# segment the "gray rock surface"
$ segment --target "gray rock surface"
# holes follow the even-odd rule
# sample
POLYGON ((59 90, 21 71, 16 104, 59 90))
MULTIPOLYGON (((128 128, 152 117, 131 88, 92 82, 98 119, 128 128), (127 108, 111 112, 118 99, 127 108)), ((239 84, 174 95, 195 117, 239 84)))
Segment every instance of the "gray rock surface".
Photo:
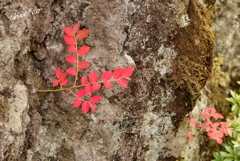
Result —
MULTIPOLYGON (((0 115, 0 160, 25 160, 29 161, 42 160, 80 161, 91 160, 99 161, 110 160, 144 160, 175 161, 180 154, 186 141, 187 121, 186 115, 192 108, 199 95, 200 90, 205 84, 211 70, 212 64, 213 36, 209 27, 211 23, 211 11, 197 1, 191 0, 178 1, 174 0, 164 1, 117 0, 111 1, 101 0, 43 1, 22 1, 2 0, 0 4, 0 91, 0 115), (96 93, 103 97, 95 113, 83 114, 80 109, 72 109, 72 103, 74 99, 71 94, 66 92, 44 93, 36 93, 36 89, 52 89, 51 84, 55 77, 55 69, 60 66, 64 70, 71 66, 64 60, 69 53, 62 37, 64 32, 60 28, 74 25, 78 21, 81 25, 81 29, 88 28, 91 34, 79 45, 88 45, 92 49, 83 59, 91 63, 90 67, 79 74, 87 76, 90 71, 94 71, 99 74, 120 67, 135 67, 134 73, 127 89, 115 85, 109 90, 102 89, 96 93)), ((73 83, 74 79, 72 76, 69 83, 73 83)))
MULTIPOLYGON (((206 107, 215 107, 220 114, 226 115, 230 110, 229 105, 225 98, 228 97, 229 89, 230 87, 234 90, 239 89, 239 85, 235 82, 240 80, 240 68, 239 64, 240 60, 240 35, 239 31, 240 17, 240 8, 239 10, 240 2, 237 0, 220 0, 215 2, 216 8, 216 12, 214 16, 214 21, 212 25, 212 30, 215 36, 215 46, 214 50, 213 55, 216 56, 220 54, 224 55, 224 63, 222 66, 222 70, 227 73, 230 77, 230 84, 225 87, 216 88, 211 85, 211 83, 208 83, 201 92, 201 95, 198 100, 192 112, 193 117, 199 121, 201 121, 201 118, 199 118, 199 114, 203 112, 206 107)), ((212 140, 209 140, 205 133, 194 130, 195 140, 192 142, 188 142, 184 148, 181 154, 185 155, 185 161, 208 161, 212 159, 212 155, 213 151, 220 151, 220 146, 216 144, 216 142, 212 140)))

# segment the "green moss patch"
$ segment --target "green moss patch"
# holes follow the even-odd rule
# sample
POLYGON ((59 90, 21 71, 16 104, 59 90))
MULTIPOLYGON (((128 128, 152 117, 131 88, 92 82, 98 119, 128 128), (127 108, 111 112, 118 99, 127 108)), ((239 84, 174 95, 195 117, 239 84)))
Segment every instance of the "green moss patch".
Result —
POLYGON ((173 87, 176 89, 180 89, 190 94, 190 98, 191 108, 194 105, 201 89, 205 84, 211 73, 212 65, 212 53, 214 46, 214 36, 211 30, 212 16, 215 9, 214 7, 207 9, 198 2, 193 0, 190 0, 188 9, 187 13, 190 20, 190 24, 184 28, 179 28, 178 35, 175 37, 177 52, 178 50, 179 54, 176 74, 172 77, 174 77, 173 87))

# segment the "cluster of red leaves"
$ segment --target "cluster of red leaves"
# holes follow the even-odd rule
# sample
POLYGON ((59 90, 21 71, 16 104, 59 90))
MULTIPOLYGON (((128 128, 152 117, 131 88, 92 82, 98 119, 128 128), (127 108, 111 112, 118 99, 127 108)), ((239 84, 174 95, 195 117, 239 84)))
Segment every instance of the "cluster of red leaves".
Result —
MULTIPOLYGON (((97 73, 93 71, 90 73, 88 77, 83 76, 80 80, 80 85, 74 85, 70 88, 67 89, 76 96, 72 107, 78 107, 81 105, 82 112, 85 114, 91 109, 92 113, 96 110, 95 103, 100 102, 101 96, 96 95, 90 98, 89 101, 84 100, 83 97, 88 94, 88 95, 92 95, 93 91, 97 90, 101 88, 101 82, 106 89, 112 87, 112 82, 116 81, 120 86, 127 88, 128 86, 128 81, 134 70, 134 67, 129 67, 127 68, 118 68, 113 71, 107 71, 103 73, 100 78, 102 81, 98 81, 99 77, 97 73), (70 89, 77 87, 83 87, 85 88, 80 90, 75 94, 70 89)), ((63 74, 59 66, 56 70, 56 78, 53 82, 52 86, 60 85, 62 89, 62 87, 68 83, 68 79, 66 79, 68 73, 75 76, 75 79, 78 73, 78 69, 84 69, 90 66, 90 63, 86 61, 79 61, 79 57, 86 55, 91 48, 87 46, 83 46, 78 49, 77 46, 77 41, 84 38, 88 36, 89 30, 84 29, 79 31, 78 30, 80 26, 77 22, 72 28, 66 27, 62 28, 66 34, 63 37, 66 43, 69 45, 68 50, 69 51, 77 55, 71 55, 66 57, 66 61, 76 66, 76 68, 71 67, 66 70, 63 74)))
POLYGON ((58 78, 54 80, 52 86, 57 86, 59 84, 62 86, 67 84, 68 83, 68 79, 66 79, 67 74, 65 71, 63 74, 61 70, 59 66, 56 70, 56 78, 58 78))
MULTIPOLYGON (((189 126, 195 129, 199 129, 206 132, 210 139, 216 140, 218 144, 222 144, 223 140, 222 139, 224 135, 230 135, 228 136, 232 137, 232 132, 230 128, 229 128, 232 124, 232 122, 231 121, 221 122, 214 122, 214 124, 211 120, 211 116, 212 117, 216 120, 225 118, 221 115, 222 114, 216 113, 216 109, 212 108, 206 108, 204 112, 199 115, 206 120, 205 121, 203 124, 197 122, 196 120, 192 119, 192 116, 190 116, 190 121, 189 126)), ((193 132, 189 131, 187 134, 188 137, 191 142, 193 139, 193 132)))
MULTIPOLYGON (((66 35, 63 36, 64 39, 67 44, 71 46, 68 47, 68 51, 72 52, 73 53, 77 53, 77 55, 71 55, 67 57, 66 56, 66 61, 73 64, 77 64, 78 63, 78 67, 79 69, 83 69, 89 67, 90 65, 91 64, 85 61, 78 62, 78 59, 77 56, 83 56, 87 54, 89 52, 90 48, 91 47, 85 46, 80 47, 82 48, 77 49, 77 40, 83 39, 84 38, 88 36, 89 30, 86 30, 86 29, 78 31, 79 27, 80 27, 79 23, 75 23, 77 24, 73 25, 73 28, 65 27, 63 29, 66 34, 66 35)), ((77 70, 74 68, 69 68, 68 67, 67 72, 72 75, 76 75, 77 74, 77 70)))
POLYGON ((130 79, 129 76, 131 76, 133 72, 134 68, 132 67, 130 67, 125 69, 121 68, 116 68, 112 74, 112 71, 108 71, 104 72, 101 76, 101 80, 103 81, 96 81, 98 80, 98 76, 96 72, 91 71, 88 78, 84 76, 82 78, 81 76, 80 84, 86 88, 79 90, 76 94, 77 97, 74 102, 74 107, 77 107, 81 105, 82 102, 82 111, 86 114, 89 110, 90 107, 93 113, 96 109, 94 105, 92 105, 100 101, 101 98, 102 97, 97 95, 92 97, 89 101, 85 101, 81 98, 83 97, 87 94, 92 95, 90 94, 94 93, 92 92, 101 88, 101 83, 103 83, 105 88, 107 89, 113 86, 111 82, 116 81, 121 86, 127 88, 128 86, 128 82, 124 79, 130 79))

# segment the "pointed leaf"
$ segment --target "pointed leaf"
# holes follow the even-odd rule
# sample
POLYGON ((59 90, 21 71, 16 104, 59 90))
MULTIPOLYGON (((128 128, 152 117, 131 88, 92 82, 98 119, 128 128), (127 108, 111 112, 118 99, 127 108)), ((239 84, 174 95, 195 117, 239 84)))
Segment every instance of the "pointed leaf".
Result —
POLYGON ((92 85, 86 85, 85 88, 86 93, 90 95, 92 94, 93 90, 92 85))
POLYGON ((93 104, 99 102, 101 98, 101 96, 95 95, 97 96, 94 96, 88 101, 93 104))
POLYGON ((107 71, 103 73, 101 77, 102 81, 106 81, 110 80, 110 79, 112 76, 112 71, 107 71))
POLYGON ((93 71, 91 73, 90 71, 89 77, 89 81, 92 83, 97 81, 98 77, 97 73, 93 71))
POLYGON ((85 89, 82 89, 80 90, 76 93, 77 97, 82 97, 86 95, 86 93, 85 89))
POLYGON ((87 81, 87 79, 88 78, 83 76, 81 79, 81 84, 87 84, 88 79, 87 81))
POLYGON ((69 68, 68 67, 67 72, 72 75, 76 75, 76 71, 77 72, 75 68, 69 68))
POLYGON ((70 63, 75 64, 77 63, 77 59, 76 56, 72 55, 71 55, 67 57, 66 56, 66 61, 70 63))
POLYGON ((128 77, 124 77, 125 79, 130 80, 132 80, 128 77))
POLYGON ((121 79, 117 81, 120 86, 127 88, 128 84, 128 82, 126 81, 127 80, 121 79))
POLYGON ((55 79, 53 82, 52 87, 53 85, 53 87, 58 85, 59 81, 60 80, 55 79))
POLYGON ((60 84, 61 86, 62 84, 62 86, 67 84, 68 83, 68 79, 65 79, 61 81, 60 84))
POLYGON ((61 74, 59 78, 59 81, 62 81, 66 78, 67 74, 66 72, 65 72, 61 74))
POLYGON ((112 83, 108 81, 104 81, 104 85, 107 90, 109 88, 112 87, 112 83))
POLYGON ((68 27, 63 27, 65 28, 62 28, 67 35, 70 36, 74 36, 73 30, 72 29, 68 27))
POLYGON ((90 107, 92 112, 95 112, 96 108, 93 104, 89 104, 90 107))
POLYGON ((101 84, 100 84, 96 82, 94 82, 93 85, 93 90, 97 90, 101 88, 101 84))
POLYGON ((81 100, 78 98, 77 97, 74 101, 74 107, 76 107, 80 106, 80 105, 82 101, 83 100, 81 100))
POLYGON ((90 49, 90 47, 88 46, 82 46, 78 51, 78 55, 81 56, 82 56, 88 53, 90 49))
POLYGON ((84 38, 88 35, 89 31, 90 30, 83 29, 85 30, 80 30, 77 34, 76 39, 79 40, 84 38))
POLYGON ((89 110, 89 104, 86 102, 85 101, 82 105, 82 110, 85 115, 89 110))
POLYGON ((77 52, 77 48, 76 50, 75 46, 71 45, 70 47, 69 45, 68 51, 75 53, 77 52))
POLYGON ((232 124, 232 122, 231 121, 227 121, 226 123, 226 127, 230 127, 232 124))
POLYGON ((90 65, 91 64, 85 61, 81 61, 83 62, 79 62, 78 67, 79 69, 83 69, 89 67, 90 65))
POLYGON ((218 113, 214 114, 213 116, 216 120, 220 118, 221 119, 225 118, 220 114, 218 113))
POLYGON ((62 72, 59 66, 58 69, 57 67, 55 74, 56 72, 56 78, 58 78, 58 80, 62 72))
POLYGON ((125 69, 124 69, 123 73, 123 77, 127 77, 131 76, 134 70, 134 67, 129 67, 125 69))
POLYGON ((75 34, 78 30, 80 26, 80 25, 81 24, 77 23, 73 25, 73 33, 75 34))
POLYGON ((76 45, 76 41, 75 41, 74 37, 66 35, 63 36, 65 41, 68 45, 76 45))
POLYGON ((227 129, 227 133, 231 138, 232 136, 232 130, 228 128, 227 129))
POLYGON ((124 70, 123 68, 118 68, 114 70, 113 75, 114 79, 118 79, 122 77, 123 77, 124 72, 123 74, 124 70))

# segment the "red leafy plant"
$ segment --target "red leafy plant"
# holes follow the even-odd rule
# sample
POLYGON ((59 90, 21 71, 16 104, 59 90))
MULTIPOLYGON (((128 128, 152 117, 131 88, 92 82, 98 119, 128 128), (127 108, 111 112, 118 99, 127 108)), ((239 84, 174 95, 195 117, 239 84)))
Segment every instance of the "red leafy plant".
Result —
POLYGON ((83 113, 86 114, 91 109, 93 113, 96 109, 95 104, 99 102, 102 97, 97 95, 91 97, 88 101, 83 98, 86 95, 92 95, 93 92, 101 88, 102 84, 107 89, 112 87, 113 82, 117 82, 121 86, 127 88, 128 86, 128 81, 126 80, 131 80, 130 77, 134 71, 134 67, 122 68, 118 68, 113 71, 106 71, 100 76, 94 71, 90 72, 88 77, 82 76, 78 84, 78 74, 81 69, 89 68, 90 63, 86 61, 80 61, 80 58, 85 55, 89 52, 90 48, 89 46, 83 46, 78 48, 77 44, 77 40, 80 40, 88 36, 89 30, 85 29, 78 31, 81 24, 75 23, 72 28, 68 27, 64 27, 63 29, 66 35, 63 36, 65 41, 69 46, 68 51, 76 55, 70 55, 66 57, 66 62, 73 64, 73 67, 67 68, 66 72, 62 72, 61 68, 59 66, 56 70, 56 79, 53 81, 52 86, 56 86, 60 85, 60 89, 50 90, 38 90, 38 92, 51 92, 64 91, 68 91, 74 95, 75 99, 73 103, 73 107, 77 107, 81 106, 83 113), (68 81, 67 77, 67 73, 75 76, 74 84, 70 87, 63 88, 63 86, 67 85, 68 81), (76 94, 71 90, 74 88, 82 88, 76 94))
MULTIPOLYGON (((205 121, 204 123, 198 123, 196 120, 192 119, 192 116, 190 116, 190 121, 189 126, 195 129, 198 129, 203 131, 206 132, 210 139, 216 140, 218 144, 222 144, 223 140, 221 139, 225 136, 223 135, 230 135, 228 136, 232 137, 232 132, 230 128, 228 127, 231 127, 232 123, 231 121, 221 122, 213 122, 211 121, 211 117, 215 119, 216 120, 225 118, 221 115, 222 114, 216 113, 216 108, 206 108, 204 112, 199 115, 206 120, 205 121)), ((190 141, 193 141, 193 135, 194 135, 192 131, 188 131, 187 135, 190 141)))

